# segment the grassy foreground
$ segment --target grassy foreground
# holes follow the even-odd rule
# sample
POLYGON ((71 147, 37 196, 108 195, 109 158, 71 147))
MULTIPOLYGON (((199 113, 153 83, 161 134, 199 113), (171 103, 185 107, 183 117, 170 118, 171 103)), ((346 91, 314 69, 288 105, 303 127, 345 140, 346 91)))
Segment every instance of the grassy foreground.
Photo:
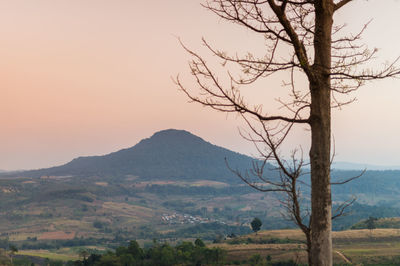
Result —
MULTIPOLYGON (((305 251, 304 238, 303 234, 298 230, 274 230, 272 231, 261 231, 257 234, 253 234, 227 239, 221 243, 207 244, 207 248, 220 248, 226 251, 226 265, 257 265, 253 262, 260 261, 269 261, 274 262, 291 260, 300 264, 305 264, 307 261, 307 255, 305 251)), ((334 251, 333 256, 335 265, 400 265, 400 229, 375 229, 371 231, 365 229, 363 230, 351 230, 347 231, 333 232, 334 251)), ((64 248, 54 250, 20 250, 18 254, 23 255, 47 258, 51 260, 64 261, 72 261, 80 259, 79 250, 86 248, 84 247, 64 248)), ((93 247, 85 247, 91 250, 93 247)))
MULTIPOLYGON (((366 229, 362 230, 353 230, 333 232, 333 244, 334 252, 333 254, 334 264, 339 265, 353 264, 354 265, 400 265, 400 229, 379 229, 369 230, 366 229)), ((263 259, 269 258, 273 261, 280 261, 291 260, 302 264, 307 262, 307 256, 303 242, 304 237, 300 230, 274 230, 272 231, 262 231, 258 233, 227 240, 224 243, 210 244, 214 247, 219 247, 227 250, 227 256, 232 264, 245 261, 250 261, 252 257, 259 255, 263 259)))

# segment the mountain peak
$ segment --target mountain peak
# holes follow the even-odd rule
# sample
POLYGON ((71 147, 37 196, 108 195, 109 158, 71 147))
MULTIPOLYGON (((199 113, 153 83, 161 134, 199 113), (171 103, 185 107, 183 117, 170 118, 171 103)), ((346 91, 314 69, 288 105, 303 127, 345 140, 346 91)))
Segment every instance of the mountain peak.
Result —
POLYGON ((201 141, 205 142, 203 139, 195 135, 190 132, 185 130, 171 129, 165 129, 167 130, 162 130, 155 133, 148 139, 146 140, 160 140, 176 142, 182 142, 193 141, 197 142, 201 141))
POLYGON ((167 129, 165 130, 159 131, 153 134, 150 138, 151 139, 160 139, 158 138, 167 139, 180 139, 178 140, 190 139, 194 140, 194 139, 203 141, 204 140, 188 131, 184 130, 172 129, 167 129))
POLYGON ((159 131, 154 133, 152 137, 157 136, 163 136, 180 135, 194 135, 188 131, 184 130, 174 129, 170 128, 172 129, 167 129, 159 131))

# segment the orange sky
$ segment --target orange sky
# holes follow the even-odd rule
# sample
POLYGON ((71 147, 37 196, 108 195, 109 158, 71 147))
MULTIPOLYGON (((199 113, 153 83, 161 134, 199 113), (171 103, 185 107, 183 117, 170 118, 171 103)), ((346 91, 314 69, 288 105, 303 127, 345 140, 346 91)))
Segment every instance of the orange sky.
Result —
MULTIPOLYGON (((233 51, 243 49, 262 50, 259 37, 219 19, 202 8, 197 0, 144 1, 128 0, 34 0, 0 0, 0 96, 0 169, 8 170, 47 167, 67 162, 77 156, 103 154, 134 145, 141 139, 149 136, 156 131, 168 128, 186 129, 216 144, 244 153, 252 153, 252 147, 238 136, 237 126, 241 123, 232 116, 226 116, 187 102, 170 79, 180 72, 188 85, 194 84, 187 74, 187 56, 179 46, 176 36, 180 37, 189 47, 201 50, 200 41, 202 35, 219 47, 233 51)), ((339 160, 380 164, 400 164, 400 142, 398 136, 400 129, 398 103, 400 96, 400 79, 370 84, 357 93, 358 102, 334 114, 334 133, 339 160)), ((381 48, 381 58, 386 59, 397 57, 400 53, 398 46, 400 33, 399 25, 400 1, 386 0, 383 7, 380 1, 357 1, 337 17, 338 21, 348 22, 350 28, 357 28, 369 19, 374 18, 363 40, 371 46, 381 48)), ((273 92, 265 90, 259 97, 267 105, 271 105, 273 92)), ((280 88, 281 79, 269 80, 272 89, 280 88)))

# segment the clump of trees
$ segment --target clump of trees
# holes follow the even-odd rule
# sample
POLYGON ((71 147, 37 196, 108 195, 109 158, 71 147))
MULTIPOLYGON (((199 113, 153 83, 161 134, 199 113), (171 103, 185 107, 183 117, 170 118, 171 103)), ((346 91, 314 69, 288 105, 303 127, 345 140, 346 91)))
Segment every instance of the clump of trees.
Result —
POLYGON ((183 242, 174 247, 166 243, 161 243, 154 241, 152 247, 143 250, 135 240, 131 241, 128 246, 120 246, 113 252, 110 251, 103 255, 93 254, 80 260, 68 263, 68 265, 84 266, 89 266, 93 265, 100 266, 111 266, 133 266, 158 265, 162 266, 175 265, 224 265, 226 252, 220 248, 207 248, 201 239, 196 239, 195 243, 189 242, 183 242))
POLYGON ((257 234, 257 232, 261 229, 262 223, 260 219, 256 217, 256 218, 253 219, 251 223, 251 227, 253 231, 257 234))

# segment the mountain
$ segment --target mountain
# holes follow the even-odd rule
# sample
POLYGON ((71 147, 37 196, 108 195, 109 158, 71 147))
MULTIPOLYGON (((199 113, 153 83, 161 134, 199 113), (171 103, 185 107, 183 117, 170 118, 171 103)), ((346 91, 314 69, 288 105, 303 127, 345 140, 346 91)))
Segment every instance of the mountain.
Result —
MULTIPOLYGON (((182 237, 215 239, 221 232, 221 226, 225 226, 227 231, 237 233, 231 228, 246 229, 246 226, 238 227, 238 222, 243 225, 248 224, 255 216, 262 220, 266 228, 280 228, 294 226, 281 218, 282 210, 279 200, 283 200, 282 194, 258 192, 246 185, 226 167, 225 157, 232 167, 245 171, 252 167, 252 158, 212 144, 186 131, 170 129, 158 132, 132 147, 102 156, 79 157, 62 166, 44 169, 0 174, 4 177, 21 177, 19 178, 0 178, 0 233, 6 232, 15 236, 19 234, 18 239, 27 239, 30 248, 42 248, 40 239, 52 239, 48 231, 53 231, 62 237, 70 237, 78 242, 83 238, 99 237, 92 242, 85 242, 89 245, 98 244, 101 237, 107 244, 110 239, 126 242, 131 239, 141 239, 145 240, 182 237), (25 236, 36 237, 38 241, 31 241, 25 236), (208 182, 203 180, 219 181, 226 183, 208 182), (36 178, 42 176, 50 176, 50 178, 36 178)), ((357 202, 348 208, 350 215, 335 219, 332 227, 336 230, 348 227, 369 216, 380 217, 400 217, 400 171, 367 171, 361 177, 343 185, 332 186, 333 198, 333 209, 353 197, 357 198, 357 202)), ((331 174, 333 182, 339 182, 358 175, 361 171, 335 170, 331 174)), ((302 181, 303 206, 306 210, 309 203, 309 176, 305 175, 302 181)), ((82 241, 75 244, 82 246, 82 241)))
POLYGON ((226 167, 225 158, 233 169, 239 169, 244 171, 252 167, 253 158, 246 156, 212 144, 195 135, 183 130, 170 129, 158 132, 149 138, 144 139, 134 146, 130 148, 125 149, 102 156, 79 157, 64 165, 50 168, 20 172, 20 176, 34 177, 47 176, 119 176, 134 175, 146 180, 155 179, 171 179, 186 180, 205 179, 219 181, 242 182, 226 167))
POLYGON ((376 165, 359 163, 347 162, 333 162, 332 168, 334 169, 341 170, 365 170, 363 169, 370 170, 400 170, 400 166, 390 165, 376 165))

